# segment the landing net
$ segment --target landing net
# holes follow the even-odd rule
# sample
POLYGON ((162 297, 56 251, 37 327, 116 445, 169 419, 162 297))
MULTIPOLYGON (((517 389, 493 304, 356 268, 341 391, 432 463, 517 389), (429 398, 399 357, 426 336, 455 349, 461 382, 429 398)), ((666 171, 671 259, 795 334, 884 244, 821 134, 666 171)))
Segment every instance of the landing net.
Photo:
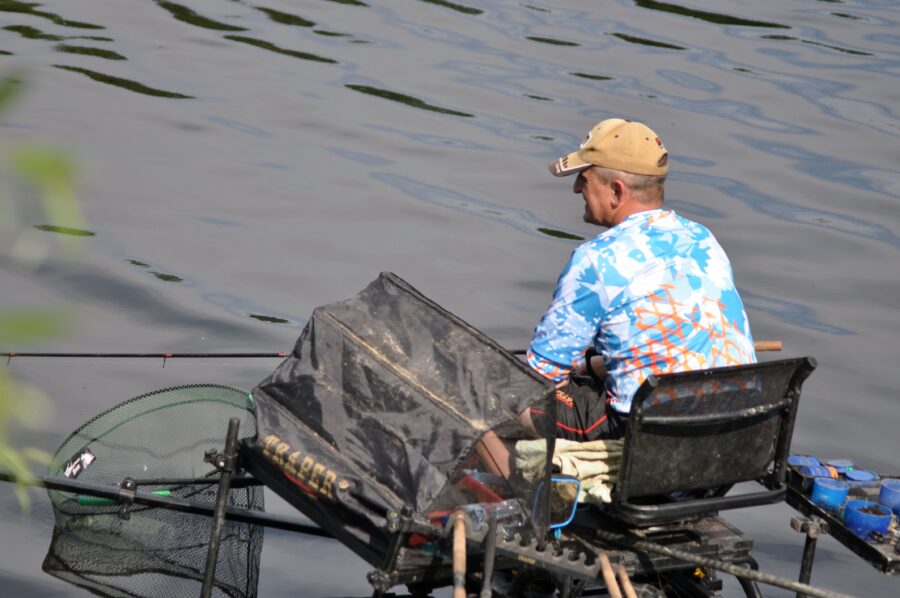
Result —
MULTIPOLYGON (((229 418, 237 417, 240 422, 240 438, 253 437, 256 433, 255 405, 247 391, 220 385, 187 385, 138 396, 96 416, 69 437, 56 452, 48 473, 84 482, 118 486, 126 477, 136 480, 138 491, 214 504, 219 475, 213 465, 203 460, 206 450, 223 451, 229 418), (186 483, 182 481, 200 478, 210 483, 186 483)), ((49 490, 55 517, 54 537, 42 567, 47 573, 105 596, 188 596, 200 594, 212 521, 211 517, 133 504, 124 515, 115 501, 49 490)), ((256 596, 263 532, 260 526, 226 521, 217 563, 214 595, 236 597, 256 596)), ((263 511, 263 487, 232 488, 227 498, 230 506, 263 511)))

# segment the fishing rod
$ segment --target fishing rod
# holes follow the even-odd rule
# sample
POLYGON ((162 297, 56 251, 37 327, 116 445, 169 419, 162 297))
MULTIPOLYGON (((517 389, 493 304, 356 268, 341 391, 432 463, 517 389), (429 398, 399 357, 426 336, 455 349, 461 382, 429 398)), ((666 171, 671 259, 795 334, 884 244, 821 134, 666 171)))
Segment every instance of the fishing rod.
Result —
MULTIPOLYGON (((212 359, 223 358, 227 359, 282 358, 287 357, 287 352, 234 352, 212 353, 177 353, 173 352, 151 353, 103 352, 14 352, 0 352, 0 357, 7 357, 7 365, 11 362, 13 358, 77 358, 100 359, 133 358, 154 358, 163 360, 163 368, 169 359, 212 359)), ((781 341, 775 340, 771 341, 754 341, 754 349, 759 352, 768 351, 780 351, 784 348, 781 341)), ((527 354, 527 349, 507 349, 508 352, 514 355, 523 355, 527 354)))
MULTIPOLYGON (((28 486, 73 493, 108 501, 112 504, 134 504, 208 516, 214 516, 215 505, 208 503, 181 498, 158 491, 148 492, 54 476, 34 476, 28 479, 18 477, 9 472, 0 471, 0 480, 28 486)), ((308 524, 299 519, 271 514, 264 512, 229 506, 225 511, 225 518, 236 522, 256 524, 277 529, 332 539, 333 536, 318 526, 308 524)), ((218 479, 200 478, 191 480, 179 479, 180 485, 218 483, 218 479)), ((237 487, 260 484, 259 480, 248 478, 237 478, 237 487)), ((146 483, 153 481, 148 480, 139 482, 146 483)))
MULTIPOLYGON (((779 340, 765 340, 763 341, 754 341, 754 350, 758 352, 768 352, 783 351, 783 343, 779 340)), ((509 352, 514 355, 523 355, 527 353, 527 350, 523 349, 510 349, 509 352)))
POLYGON ((77 358, 100 359, 135 358, 154 358, 163 360, 163 368, 169 359, 216 359, 220 358, 233 359, 268 358, 286 358, 286 352, 202 353, 127 353, 106 352, 98 353, 74 352, 0 352, 0 356, 7 356, 7 364, 10 364, 13 358, 77 358))

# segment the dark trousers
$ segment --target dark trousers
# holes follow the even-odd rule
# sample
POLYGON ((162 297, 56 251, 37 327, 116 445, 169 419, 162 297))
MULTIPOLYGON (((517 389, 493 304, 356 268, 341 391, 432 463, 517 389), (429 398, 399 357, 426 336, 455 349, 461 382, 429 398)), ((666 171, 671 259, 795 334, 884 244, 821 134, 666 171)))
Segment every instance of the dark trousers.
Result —
MULTIPOLYGON (((598 390, 589 377, 574 376, 568 387, 557 390, 556 397, 557 402, 556 406, 557 416, 554 425, 556 437, 564 439, 583 442, 601 439, 616 439, 624 436, 628 416, 615 410, 606 399, 606 392, 602 389, 598 390)), ((542 434, 547 434, 550 430, 550 423, 545 413, 538 408, 531 408, 532 418, 538 431, 542 434)))

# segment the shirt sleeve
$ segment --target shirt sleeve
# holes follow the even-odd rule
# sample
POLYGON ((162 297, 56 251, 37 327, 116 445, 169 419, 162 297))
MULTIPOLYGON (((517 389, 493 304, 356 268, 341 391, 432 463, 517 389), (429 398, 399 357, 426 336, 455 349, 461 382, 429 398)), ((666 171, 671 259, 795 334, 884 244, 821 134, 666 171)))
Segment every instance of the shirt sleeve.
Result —
POLYGON ((583 245, 575 250, 559 278, 550 306, 537 325, 527 355, 528 364, 539 373, 557 383, 563 381, 578 362, 582 360, 585 352, 593 342, 606 312, 603 299, 603 285, 588 249, 583 245))

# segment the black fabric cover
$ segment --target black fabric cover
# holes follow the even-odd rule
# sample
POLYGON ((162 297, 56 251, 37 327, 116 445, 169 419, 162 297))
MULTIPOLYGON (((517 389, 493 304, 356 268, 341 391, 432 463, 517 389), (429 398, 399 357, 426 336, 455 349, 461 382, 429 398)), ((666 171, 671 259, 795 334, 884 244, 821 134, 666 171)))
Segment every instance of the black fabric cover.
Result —
POLYGON ((783 481, 784 463, 789 447, 802 383, 816 366, 811 358, 793 358, 768 362, 670 374, 648 379, 638 390, 633 400, 619 490, 614 500, 660 495, 674 492, 718 487, 751 480, 765 480, 771 488, 783 481))
POLYGON ((421 515, 446 506, 452 489, 447 487, 472 453, 476 441, 491 429, 509 442, 524 436, 516 423, 517 416, 534 403, 552 403, 555 387, 489 338, 420 294, 395 274, 383 273, 356 297, 315 309, 291 355, 252 391, 258 408, 258 439, 246 449, 249 468, 296 507, 373 564, 379 564, 389 539, 383 523, 387 511, 408 506, 421 515))

